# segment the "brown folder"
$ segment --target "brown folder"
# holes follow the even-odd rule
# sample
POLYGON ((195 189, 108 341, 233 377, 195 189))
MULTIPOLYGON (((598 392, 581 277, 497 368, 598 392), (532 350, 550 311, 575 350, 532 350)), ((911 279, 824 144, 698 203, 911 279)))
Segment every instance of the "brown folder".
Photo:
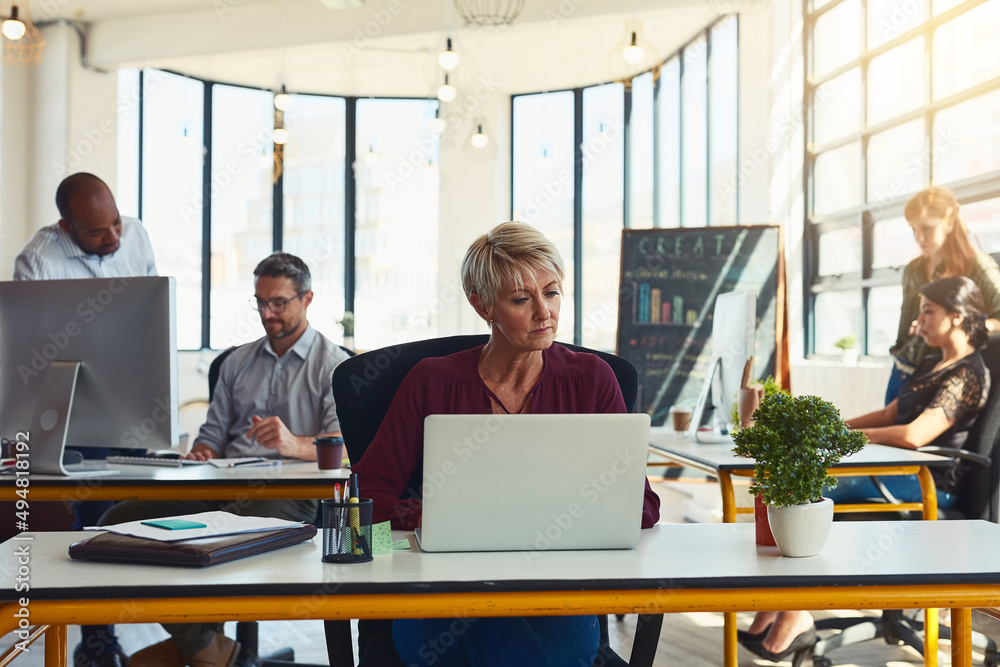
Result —
POLYGON ((102 533, 69 546, 69 555, 71 559, 201 567, 218 564, 292 545, 312 538, 317 532, 315 525, 308 524, 272 530, 198 538, 166 542, 112 533, 102 533))

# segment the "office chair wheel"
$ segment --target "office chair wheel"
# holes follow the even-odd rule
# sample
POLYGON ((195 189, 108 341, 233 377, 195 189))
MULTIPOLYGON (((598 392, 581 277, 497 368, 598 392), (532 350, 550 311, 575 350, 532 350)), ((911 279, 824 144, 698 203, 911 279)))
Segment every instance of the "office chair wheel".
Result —
POLYGON ((832 667, 833 663, 831 659, 825 656, 813 656, 812 661, 813 667, 832 667))

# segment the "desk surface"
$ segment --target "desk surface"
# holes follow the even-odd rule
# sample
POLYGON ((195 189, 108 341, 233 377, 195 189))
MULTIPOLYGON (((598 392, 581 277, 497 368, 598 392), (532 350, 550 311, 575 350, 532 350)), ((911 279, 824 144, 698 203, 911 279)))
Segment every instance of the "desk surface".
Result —
MULTIPOLYGON (((151 500, 176 499, 231 499, 242 493, 271 498, 327 498, 333 496, 333 484, 347 479, 349 470, 319 470, 315 462, 289 460, 280 466, 219 468, 209 465, 173 467, 115 464, 122 472, 117 475, 72 477, 33 473, 28 476, 29 500, 122 500, 132 498, 151 500)), ((14 475, 1 475, 0 480, 0 500, 17 500, 17 481, 14 475)))
MULTIPOLYGON (((676 432, 672 428, 655 427, 651 429, 650 442, 653 448, 709 469, 736 471, 754 469, 754 459, 738 456, 732 452, 733 444, 707 444, 694 441, 676 432)), ((919 451, 869 443, 860 452, 842 459, 837 467, 893 467, 904 465, 939 467, 950 465, 952 459, 919 451)))
POLYGON ((24 593, 14 592, 20 549, 29 548, 31 600, 88 599, 134 599, 164 597, 238 597, 252 595, 309 595, 318 591, 342 594, 504 592, 609 590, 750 589, 861 586, 990 586, 1000 592, 1000 525, 979 521, 940 522, 836 522, 821 554, 808 558, 785 558, 773 547, 755 546, 753 524, 662 524, 643 532, 639 547, 632 550, 426 554, 412 549, 375 557, 372 562, 357 564, 322 563, 320 538, 277 551, 202 569, 70 561, 67 546, 87 535, 79 532, 25 533, 0 545, 0 600, 15 600, 24 593))

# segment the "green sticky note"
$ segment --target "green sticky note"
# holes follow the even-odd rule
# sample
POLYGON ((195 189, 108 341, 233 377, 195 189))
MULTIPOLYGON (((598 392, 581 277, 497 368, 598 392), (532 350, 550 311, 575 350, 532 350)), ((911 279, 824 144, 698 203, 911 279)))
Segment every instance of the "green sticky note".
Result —
POLYGON ((372 554, 391 554, 393 547, 390 524, 388 521, 372 525, 372 554))
POLYGON ((410 550, 410 543, 408 539, 402 539, 393 541, 392 546, 394 550, 410 550))

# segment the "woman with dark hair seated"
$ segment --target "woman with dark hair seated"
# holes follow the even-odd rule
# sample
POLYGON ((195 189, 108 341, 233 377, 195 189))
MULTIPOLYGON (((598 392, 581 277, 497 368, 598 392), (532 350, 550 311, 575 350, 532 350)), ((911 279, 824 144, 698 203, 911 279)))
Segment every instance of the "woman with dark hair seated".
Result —
MULTIPOLYGON (((406 487, 422 457, 424 417, 431 414, 622 413, 627 410, 612 368, 596 355, 571 351, 554 343, 558 325, 564 276, 563 261, 553 244, 529 224, 510 222, 498 225, 472 243, 462 263, 462 286, 471 305, 491 329, 487 344, 443 357, 422 359, 402 382, 375 438, 355 467, 362 495, 373 500, 373 521, 391 520, 393 527, 411 530, 420 524, 422 501, 406 497, 406 487)), ((595 615, 515 618, 393 620, 393 644, 405 665, 470 666, 545 665, 565 667, 593 664, 599 648, 599 629, 595 615)), ((645 529, 658 521, 659 500, 646 481, 642 513, 634 518, 645 529)))
MULTIPOLYGON (((991 379, 979 351, 988 339, 982 294, 974 282, 962 275, 935 280, 921 288, 916 330, 928 347, 939 348, 939 352, 926 357, 903 387, 898 397, 882 409, 847 421, 848 425, 864 432, 872 443, 915 449, 929 445, 962 449, 971 428, 987 400, 991 379)), ((811 615, 807 611, 759 612, 748 631, 740 633, 740 641, 746 648, 769 660, 776 661, 794 656, 795 665, 809 653, 817 638, 811 615)), ((836 502, 847 503, 880 496, 870 477, 846 477, 824 494, 836 502)), ((957 458, 948 468, 933 469, 939 508, 952 507, 955 501, 954 491, 958 482, 959 464, 957 458)), ((881 481, 896 498, 904 502, 920 502, 922 498, 919 482, 914 475, 881 477, 881 481)))

